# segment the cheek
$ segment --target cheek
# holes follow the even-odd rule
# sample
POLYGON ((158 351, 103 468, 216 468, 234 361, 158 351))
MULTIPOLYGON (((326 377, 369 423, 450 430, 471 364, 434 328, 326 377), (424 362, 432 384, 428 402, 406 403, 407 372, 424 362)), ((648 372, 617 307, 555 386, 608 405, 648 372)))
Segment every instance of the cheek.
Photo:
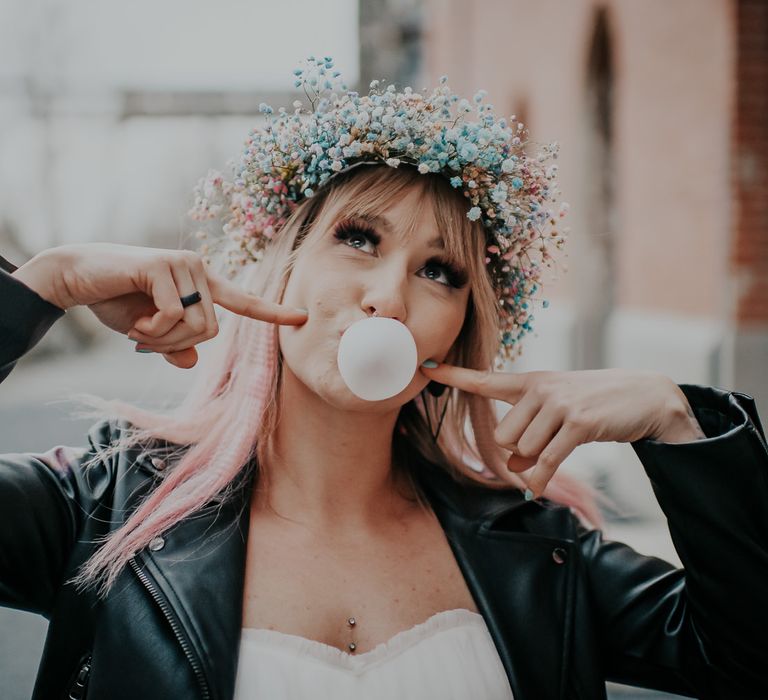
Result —
POLYGON ((349 288, 324 286, 319 278, 310 284, 295 287, 289 299, 287 288, 283 304, 308 308, 309 314, 307 322, 301 326, 280 325, 278 329, 280 348, 285 358, 294 365, 308 363, 310 357, 321 355, 336 355, 340 338, 339 331, 349 323, 350 310, 349 288))
POLYGON ((345 298, 345 289, 349 287, 339 282, 344 278, 330 270, 329 266, 320 260, 321 256, 317 254, 314 261, 308 261, 306 256, 297 260, 286 287, 282 301, 283 305, 304 308, 309 310, 309 321, 299 328, 321 330, 324 325, 337 314, 338 310, 344 308, 345 298))
POLYGON ((463 326, 465 315, 465 307, 457 305, 452 307, 445 307, 441 309, 434 309, 421 320, 414 322, 414 327, 418 329, 417 343, 419 347, 429 352, 447 351, 453 343, 463 326))

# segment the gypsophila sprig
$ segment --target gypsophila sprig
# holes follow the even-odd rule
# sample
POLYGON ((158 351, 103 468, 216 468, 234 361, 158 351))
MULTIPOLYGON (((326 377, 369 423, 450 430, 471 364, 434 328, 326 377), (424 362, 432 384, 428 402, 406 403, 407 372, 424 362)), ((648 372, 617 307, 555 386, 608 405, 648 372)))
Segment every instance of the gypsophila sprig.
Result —
POLYGON ((398 93, 394 85, 372 80, 367 96, 348 89, 330 57, 310 58, 294 71, 294 86, 301 89, 307 101, 294 100, 292 112, 260 103, 259 110, 266 122, 251 130, 239 160, 231 164, 231 179, 213 170, 197 185, 191 216, 198 221, 211 221, 221 225, 217 236, 201 230, 197 237, 210 239, 199 248, 204 257, 224 256, 231 275, 239 266, 258 261, 300 201, 311 196, 333 176, 361 162, 383 163, 390 167, 413 166, 421 173, 442 173, 467 199, 467 218, 481 222, 486 232, 486 265, 497 296, 500 330, 497 366, 521 353, 519 340, 532 329, 531 303, 542 282, 543 271, 555 262, 553 252, 564 247, 567 230, 560 232, 557 225, 568 209, 565 203, 555 212, 553 207, 559 192, 556 184, 558 143, 545 144, 532 156, 525 126, 514 118, 496 119, 492 105, 484 103, 487 92, 480 89, 470 101, 452 93, 445 75, 431 94, 415 92, 408 86, 398 93))

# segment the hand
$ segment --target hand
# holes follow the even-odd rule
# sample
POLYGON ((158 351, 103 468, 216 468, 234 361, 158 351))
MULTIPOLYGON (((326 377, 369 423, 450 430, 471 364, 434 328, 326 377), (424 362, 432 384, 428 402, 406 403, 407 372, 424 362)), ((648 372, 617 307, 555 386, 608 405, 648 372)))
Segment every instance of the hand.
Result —
POLYGON ((196 344, 214 337, 219 332, 213 304, 218 304, 240 315, 273 323, 300 325, 307 320, 307 312, 268 301, 243 291, 233 284, 209 271, 197 253, 104 243, 59 246, 45 251, 13 273, 51 303, 64 309, 77 305, 87 305, 102 323, 140 343, 137 348, 144 347, 163 354, 167 362, 188 369, 197 363, 196 344), (203 300, 185 308, 181 306, 180 297, 198 290, 203 300))
POLYGON ((566 457, 579 445, 591 442, 631 442, 644 438, 674 441, 696 439, 704 436, 681 389, 669 378, 657 372, 615 369, 558 372, 554 371, 536 371, 524 373, 486 372, 443 364, 435 368, 419 368, 430 380, 483 396, 513 404, 513 408, 501 419, 494 434, 496 443, 512 452, 507 465, 511 471, 522 472, 533 466, 533 471, 526 479, 530 493, 526 493, 526 498, 538 497, 566 457))

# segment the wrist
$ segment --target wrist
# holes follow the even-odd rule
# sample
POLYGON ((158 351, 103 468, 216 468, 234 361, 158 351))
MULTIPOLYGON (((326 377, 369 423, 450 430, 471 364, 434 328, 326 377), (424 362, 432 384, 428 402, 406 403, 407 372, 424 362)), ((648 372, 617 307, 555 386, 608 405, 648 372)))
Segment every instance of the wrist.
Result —
POLYGON ((40 296, 44 300, 63 310, 77 304, 67 292, 63 279, 62 271, 66 269, 67 264, 65 259, 68 254, 64 246, 43 250, 10 274, 40 296))
POLYGON ((671 401, 670 406, 666 413, 667 419, 661 429, 649 438, 657 441, 672 444, 691 442, 707 438, 703 431, 685 395, 676 383, 674 384, 675 398, 671 401))

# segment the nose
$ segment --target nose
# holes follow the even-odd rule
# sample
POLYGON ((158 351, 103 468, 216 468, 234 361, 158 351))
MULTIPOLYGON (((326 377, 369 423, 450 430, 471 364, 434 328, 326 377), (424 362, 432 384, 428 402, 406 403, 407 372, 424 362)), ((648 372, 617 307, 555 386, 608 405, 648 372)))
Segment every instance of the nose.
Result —
POLYGON ((364 293, 361 306, 366 315, 392 318, 402 323, 406 322, 407 313, 405 299, 409 273, 407 267, 407 261, 393 255, 390 260, 390 265, 383 264, 374 272, 369 272, 363 284, 364 293))
POLYGON ((392 318, 399 321, 399 322, 404 323, 405 315, 401 313, 401 315, 389 313, 380 313, 378 309, 373 309, 371 313, 371 308, 369 308, 370 316, 373 317, 383 317, 392 318))

